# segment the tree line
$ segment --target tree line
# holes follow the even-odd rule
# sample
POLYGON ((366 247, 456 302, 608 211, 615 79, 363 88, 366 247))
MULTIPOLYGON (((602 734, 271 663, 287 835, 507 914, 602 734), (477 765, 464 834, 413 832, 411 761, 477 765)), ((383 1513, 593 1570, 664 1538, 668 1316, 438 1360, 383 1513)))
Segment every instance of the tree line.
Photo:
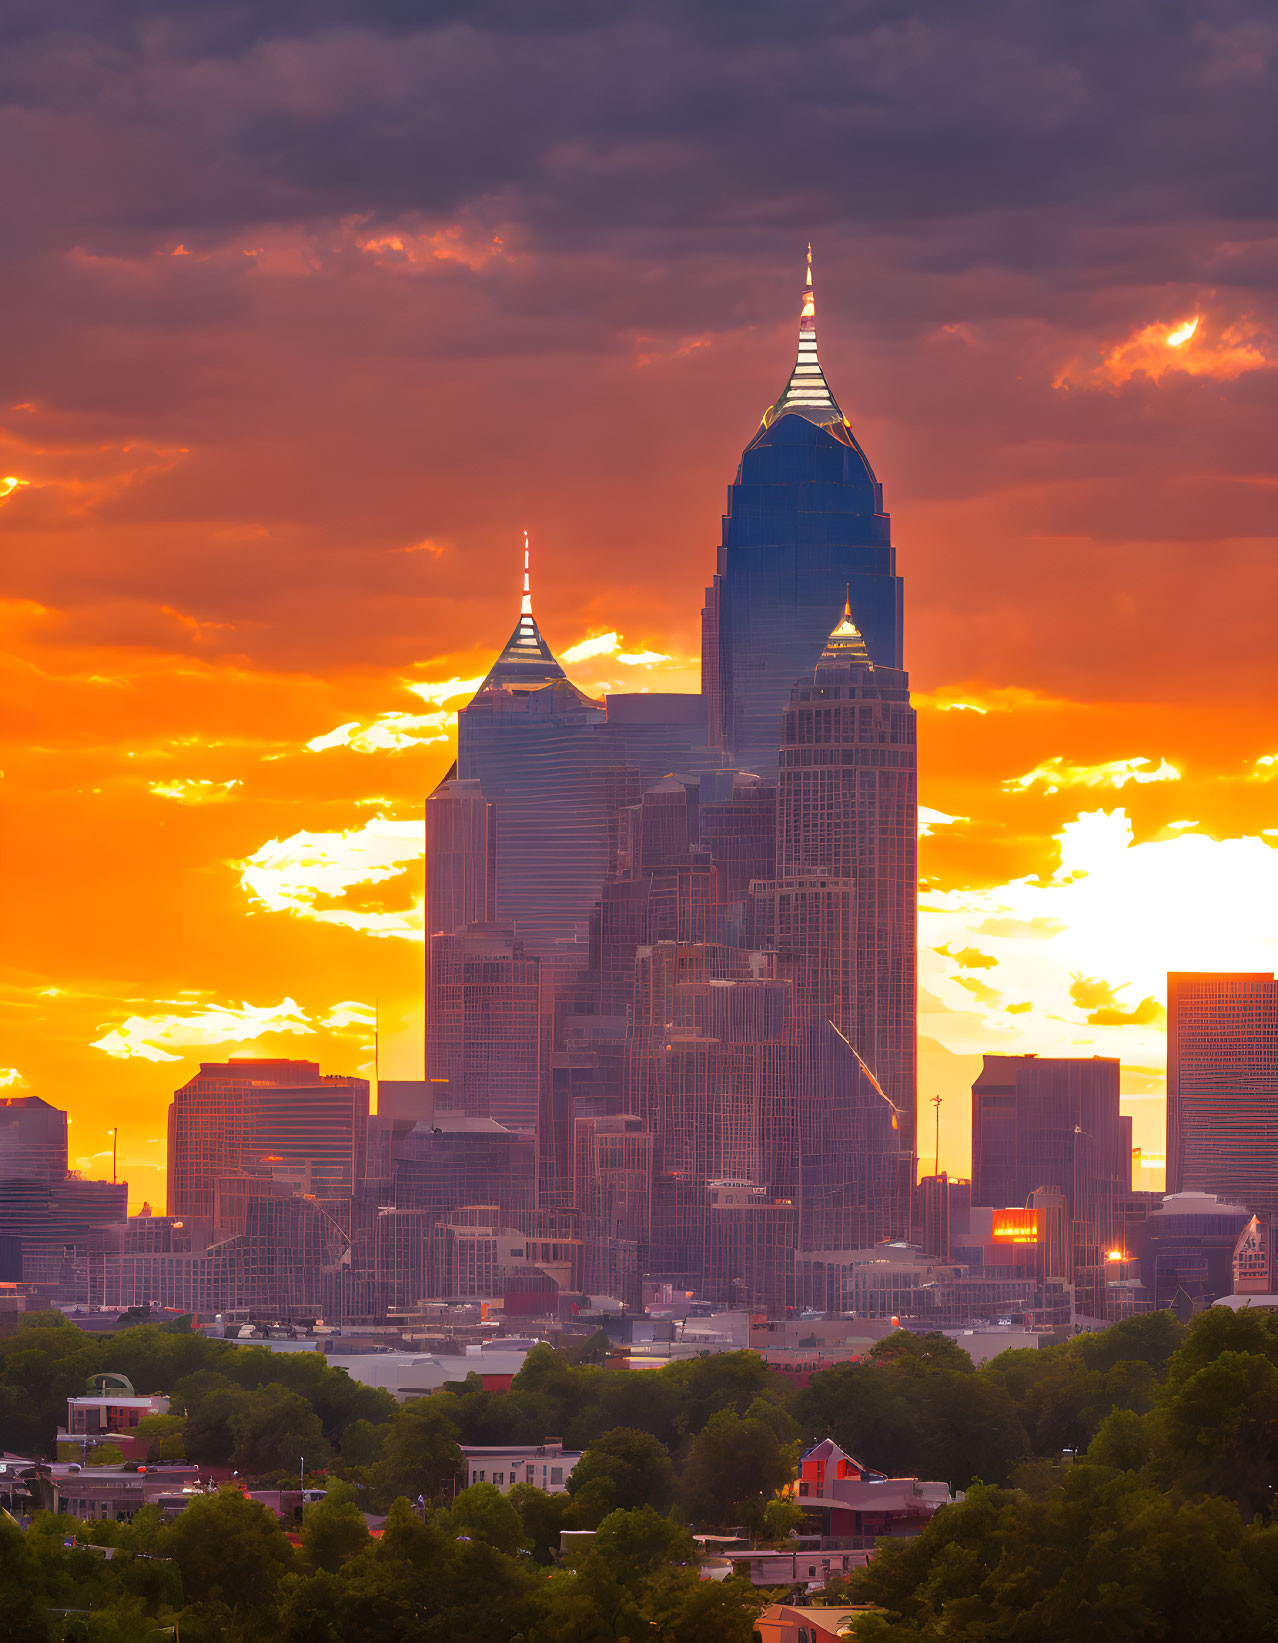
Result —
POLYGON ((487 1392, 476 1377, 403 1405, 329 1367, 320 1354, 279 1354, 205 1339, 167 1324, 90 1337, 57 1317, 36 1317, 0 1344, 0 1443, 13 1450, 49 1442, 64 1399, 100 1368, 123 1370, 140 1391, 168 1391, 174 1406, 150 1440, 265 1482, 295 1479, 298 1455, 326 1473, 327 1499, 307 1509, 297 1551, 268 1513, 237 1495, 201 1498, 167 1528, 142 1511, 132 1525, 84 1525, 75 1537, 114 1543, 114 1557, 63 1544, 67 1520, 38 1519, 25 1538, 0 1548, 0 1599, 29 1589, 28 1635, 129 1643, 175 1623, 189 1643, 203 1636, 345 1643, 376 1635, 408 1639, 476 1635, 534 1643, 554 1629, 580 1639, 638 1637, 747 1643, 763 1595, 741 1582, 700 1583, 689 1531, 740 1528, 769 1540, 786 1535, 798 1514, 779 1494, 804 1443, 829 1435, 873 1469, 942 1480, 969 1492, 912 1539, 884 1543, 870 1569, 826 1595, 878 1605, 856 1628, 879 1643, 1017 1643, 1021 1638, 1130 1640, 1278 1635, 1278 1330, 1266 1312, 1213 1309, 1184 1326, 1170 1313, 1151 1314, 1035 1351, 1010 1351, 980 1368, 948 1337, 897 1332, 865 1355, 792 1386, 749 1351, 705 1356, 646 1372, 603 1371, 588 1341, 571 1354, 536 1347, 507 1392, 487 1392), (479 1485, 454 1496, 461 1444, 535 1443, 551 1435, 584 1452, 564 1495, 479 1485), (562 1530, 595 1529, 587 1550, 558 1559, 562 1530), (385 1535, 370 1540, 364 1512, 390 1512, 385 1535))

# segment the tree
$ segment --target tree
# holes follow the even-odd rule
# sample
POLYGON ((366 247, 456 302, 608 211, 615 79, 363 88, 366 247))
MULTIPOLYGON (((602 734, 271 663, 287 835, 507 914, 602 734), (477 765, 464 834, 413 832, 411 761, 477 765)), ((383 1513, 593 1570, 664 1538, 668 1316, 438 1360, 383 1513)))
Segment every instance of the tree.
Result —
POLYGON ((0 1515, 0 1611, 3 1615, 5 1643, 50 1643, 55 1634, 46 1605, 41 1599, 44 1584, 32 1546, 14 1520, 0 1515))
POLYGON ((796 1475, 798 1444, 782 1442, 768 1419, 753 1411, 744 1418, 725 1408, 711 1417, 692 1442, 682 1480, 681 1501, 684 1512, 697 1528, 725 1528, 742 1522, 756 1529, 762 1527, 765 1506, 796 1475))
POLYGON ((1267 1308, 1244 1308, 1236 1311, 1226 1307, 1212 1307, 1195 1317, 1185 1329, 1182 1342, 1168 1361, 1166 1383, 1170 1391, 1185 1384, 1203 1368, 1227 1352, 1253 1354, 1278 1364, 1278 1323, 1267 1308))
POLYGON ((613 1428, 592 1441, 568 1478, 567 1489, 580 1509, 574 1513, 574 1524, 579 1527, 596 1527, 612 1509, 631 1510, 647 1504, 664 1513, 668 1510, 676 1495, 676 1474, 667 1448, 650 1433, 630 1428, 613 1428))
POLYGON ((181 1459, 185 1458, 182 1436, 186 1418, 179 1414, 153 1414, 141 1418, 134 1429, 134 1436, 148 1443, 147 1461, 181 1459))
POLYGON ((1029 1443, 1013 1404, 1002 1389, 976 1376, 946 1370, 927 1374, 915 1387, 917 1401, 910 1471, 915 1477, 946 1481, 954 1488, 964 1489, 976 1478, 1001 1484, 1029 1452, 1029 1443))
POLYGON ((1185 1491, 1224 1495, 1234 1501, 1244 1516, 1270 1511, 1278 1500, 1278 1368, 1266 1357, 1242 1351, 1224 1351, 1185 1381, 1173 1387, 1154 1420, 1153 1464, 1165 1483, 1185 1491))
POLYGON ((1141 1485, 1136 1479, 1082 1463, 1068 1468, 1063 1486, 1039 1500, 978 1485, 964 1503, 940 1511, 917 1537, 883 1542, 873 1562, 850 1581, 858 1600, 877 1603, 884 1613, 854 1626, 854 1635, 899 1643, 943 1637, 950 1643, 1009 1643, 1019 1638, 1084 1639, 1102 1637, 1118 1643, 1190 1637, 1210 1643, 1263 1635, 1278 1622, 1278 1602, 1270 1577, 1274 1566, 1273 1531, 1249 1531, 1226 1501, 1185 1502, 1141 1485))
POLYGON ((480 1483, 460 1492, 456 1497, 449 1513, 449 1523, 455 1536, 484 1542, 502 1552, 512 1555, 521 1548, 523 1540, 523 1523, 517 1507, 492 1483, 480 1483))
POLYGON ((391 1429, 391 1423, 376 1424, 362 1418, 351 1423, 342 1433, 340 1449, 343 1465, 363 1468, 372 1467, 382 1456, 387 1438, 391 1429))
POLYGON ((234 1445, 230 1460, 238 1471, 252 1475, 288 1472, 296 1469, 304 1458, 313 1471, 327 1465, 332 1451, 324 1437, 318 1416, 304 1397, 277 1384, 235 1394, 227 1420, 234 1445))
POLYGON ((413 1400, 400 1407, 385 1442, 383 1457, 374 1470, 375 1485, 383 1496, 434 1497, 465 1468, 457 1440, 457 1429, 443 1400, 433 1397, 413 1400))
POLYGON ((301 1532, 302 1552, 312 1569, 333 1572, 369 1545, 370 1539, 366 1520, 356 1504, 354 1489, 339 1481, 329 1484, 325 1497, 306 1505, 303 1510, 301 1532))
POLYGON ((970 1374, 975 1372, 971 1356, 951 1338, 938 1331, 922 1333, 899 1330, 875 1343, 867 1355, 868 1362, 880 1366, 890 1366, 898 1370, 923 1372, 941 1370, 970 1374))
POLYGON ((544 1564, 550 1562, 553 1554, 559 1551, 561 1533, 564 1528, 577 1526, 567 1521, 567 1515, 572 1505, 571 1497, 566 1494, 551 1494, 526 1483, 516 1485, 508 1491, 506 1498, 520 1514, 524 1541, 537 1561, 544 1564))
POLYGON ((67 1397, 83 1393, 88 1377, 97 1366, 94 1343, 88 1335, 68 1323, 61 1313, 27 1314, 20 1329, 0 1343, 0 1447, 17 1453, 50 1456, 54 1451, 56 1431, 65 1418, 67 1397))
POLYGON ((178 1564, 187 1601, 222 1603, 232 1610, 265 1611, 274 1598, 280 1579, 293 1562, 293 1551, 273 1512, 234 1489, 224 1487, 215 1495, 194 1498, 182 1511, 168 1531, 168 1553, 178 1564))

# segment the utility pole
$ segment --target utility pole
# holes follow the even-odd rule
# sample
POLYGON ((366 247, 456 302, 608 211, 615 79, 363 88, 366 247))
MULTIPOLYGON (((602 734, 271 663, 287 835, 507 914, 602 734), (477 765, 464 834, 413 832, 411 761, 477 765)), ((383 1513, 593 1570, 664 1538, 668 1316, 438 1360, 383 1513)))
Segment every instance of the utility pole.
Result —
POLYGON ((939 1136, 940 1110, 943 1098, 938 1094, 930 1098, 935 1110, 935 1142, 934 1175, 939 1177, 939 1136))

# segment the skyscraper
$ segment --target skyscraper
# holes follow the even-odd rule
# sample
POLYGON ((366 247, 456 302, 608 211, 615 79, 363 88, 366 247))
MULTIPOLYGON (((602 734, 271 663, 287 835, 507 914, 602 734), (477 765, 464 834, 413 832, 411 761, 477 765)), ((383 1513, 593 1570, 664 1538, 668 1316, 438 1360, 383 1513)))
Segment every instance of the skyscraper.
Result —
POLYGON ((362 1188, 365 1174, 369 1085, 362 1079, 321 1074, 317 1063, 295 1060, 242 1058, 223 1064, 207 1063, 175 1093, 168 1119, 168 1206, 170 1215, 214 1221, 217 1211, 219 1182, 223 1177, 280 1175, 302 1183, 302 1191, 327 1197, 348 1196, 362 1188))
MULTIPOLYGON (((542 636, 533 615, 526 556, 521 614, 507 643, 475 696, 459 714, 456 777, 474 783, 491 808, 494 859, 489 920, 509 925, 531 954, 544 957, 559 943, 580 943, 584 963, 591 911, 609 868, 609 817, 615 801, 608 774, 615 760, 607 738, 597 733, 606 723, 606 709, 572 684, 542 636)), ((458 892, 447 896, 438 882, 433 896, 454 916, 464 903, 458 892)), ((428 908, 432 934, 442 928, 428 908)))
POLYGON ((1119 1061, 1107 1058, 1049 1058, 987 1054, 973 1088, 971 1204, 999 1209, 1026 1206, 1037 1189, 1044 1188, 1063 1195, 1070 1227, 1071 1271, 1082 1310, 1097 1317, 1103 1310, 1105 1265, 1108 1252, 1122 1240, 1124 1202, 1130 1193, 1131 1165, 1129 1130, 1119 1112, 1119 1061))
POLYGON ((1167 1191, 1216 1193, 1253 1211, 1278 1212, 1278 978, 1262 973, 1177 973, 1168 975, 1167 1092, 1167 1191))
POLYGON ((796 679, 809 676, 847 590, 874 663, 899 670, 903 653, 903 598, 879 482, 830 389, 818 359, 810 248, 796 362, 786 387, 747 446, 729 494, 715 574, 704 604, 702 668, 711 739, 729 751, 733 764, 771 780, 776 769, 781 716, 796 679))
POLYGON ((899 668, 873 663, 847 599, 814 669, 794 686, 783 719, 778 777, 776 881, 755 887, 782 973, 794 977, 798 1002, 834 1024, 860 1056, 900 1115, 902 1145, 909 1151, 914 1142, 917 853, 916 718, 909 702, 908 676, 899 668))

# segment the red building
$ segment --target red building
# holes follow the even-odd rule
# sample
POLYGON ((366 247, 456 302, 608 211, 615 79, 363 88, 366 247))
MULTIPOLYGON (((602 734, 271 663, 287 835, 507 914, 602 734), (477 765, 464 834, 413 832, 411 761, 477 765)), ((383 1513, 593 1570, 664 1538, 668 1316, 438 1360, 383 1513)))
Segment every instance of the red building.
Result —
POLYGON ((796 1503, 809 1515, 808 1532, 818 1532, 825 1537, 875 1537, 908 1535, 920 1532, 937 1509, 955 1499, 944 1482, 923 1482, 914 1478, 890 1478, 861 1464, 828 1438, 808 1449, 801 1458, 795 1492, 796 1503))

